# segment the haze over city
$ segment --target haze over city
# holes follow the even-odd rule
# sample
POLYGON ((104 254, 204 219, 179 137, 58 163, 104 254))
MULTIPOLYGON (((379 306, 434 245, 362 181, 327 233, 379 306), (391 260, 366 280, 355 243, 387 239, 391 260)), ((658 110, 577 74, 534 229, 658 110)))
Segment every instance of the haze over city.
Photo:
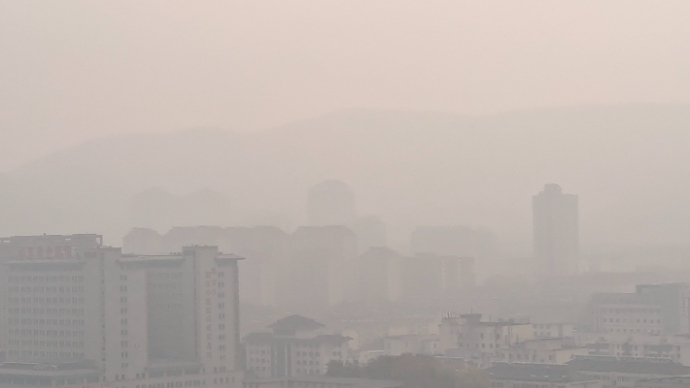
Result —
POLYGON ((0 310, 0 388, 65 387, 75 388, 288 387, 370 388, 613 388, 674 388, 690 386, 690 9, 688 1, 411 1, 98 1, 5 1, 0 4, 0 224, 0 310))

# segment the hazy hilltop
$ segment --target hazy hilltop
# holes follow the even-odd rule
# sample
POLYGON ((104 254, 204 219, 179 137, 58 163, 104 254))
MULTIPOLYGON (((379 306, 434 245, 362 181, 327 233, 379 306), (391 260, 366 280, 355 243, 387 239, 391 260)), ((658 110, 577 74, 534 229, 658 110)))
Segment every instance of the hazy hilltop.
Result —
POLYGON ((0 176, 3 195, 0 229, 3 235, 16 234, 104 232, 114 245, 128 229, 140 222, 133 213, 167 211, 157 203, 184 207, 187 214, 197 215, 168 222, 237 224, 289 218, 295 226, 304 222, 306 188, 324 179, 337 178, 349 183, 356 191, 359 214, 379 214, 388 225, 392 243, 401 245, 416 224, 470 224, 495 230, 501 240, 529 241, 531 237, 531 197, 547 182, 559 183, 565 192, 579 194, 583 243, 684 242, 690 232, 690 106, 655 105, 632 105, 550 109, 474 117, 428 112, 351 110, 258 132, 238 133, 204 128, 169 134, 125 135, 98 139, 54 153, 0 176))

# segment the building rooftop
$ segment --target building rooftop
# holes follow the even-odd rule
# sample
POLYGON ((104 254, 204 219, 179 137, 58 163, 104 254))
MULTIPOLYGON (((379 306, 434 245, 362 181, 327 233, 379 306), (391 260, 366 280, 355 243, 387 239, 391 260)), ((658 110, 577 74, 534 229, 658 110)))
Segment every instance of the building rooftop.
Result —
MULTIPOLYGON (((287 338, 291 341, 310 342, 322 343, 323 342, 330 342, 338 344, 352 340, 352 338, 338 334, 328 334, 326 335, 320 335, 310 338, 297 338, 293 337, 287 338)), ((282 336, 277 336, 269 332, 258 332, 256 333, 250 333, 244 337, 243 342, 248 343, 253 343, 270 342, 276 340, 286 340, 286 337, 282 336)))
POLYGON ((656 378, 644 379, 638 380, 638 383, 651 383, 662 384, 660 383, 667 384, 675 384, 685 387, 690 386, 690 375, 686 375, 684 376, 680 376, 666 377, 656 378))
POLYGON ((269 383, 274 382, 279 383, 283 382, 294 383, 309 383, 318 386, 322 383, 336 384, 343 387, 354 388, 398 388, 402 386, 402 383, 389 380, 380 380, 356 378, 342 378, 323 376, 297 376, 299 377, 277 378, 253 378, 245 379, 245 382, 252 383, 269 383))
POLYGON ((305 317, 298 315, 290 315, 290 316, 280 319, 267 327, 275 331, 310 331, 319 329, 326 326, 310 318, 305 317))
POLYGON ((576 371, 569 369, 567 365, 540 364, 520 363, 506 364, 508 363, 496 363, 486 371, 491 379, 502 380, 534 381, 543 382, 566 383, 580 381, 588 381, 595 379, 585 375, 576 371))
POLYGON ((666 360, 654 361, 635 359, 637 360, 609 360, 598 358, 596 359, 590 358, 573 359, 567 363, 568 367, 575 371, 586 372, 611 372, 633 374, 664 375, 690 375, 690 367, 686 366, 666 360))

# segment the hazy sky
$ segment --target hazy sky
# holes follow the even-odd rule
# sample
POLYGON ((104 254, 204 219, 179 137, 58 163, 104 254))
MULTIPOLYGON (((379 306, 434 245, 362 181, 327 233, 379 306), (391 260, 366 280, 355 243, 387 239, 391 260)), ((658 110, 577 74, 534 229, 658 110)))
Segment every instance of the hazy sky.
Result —
POLYGON ((324 0, 312 1, 4 1, 0 5, 0 172, 57 148, 91 137, 124 132, 162 132, 207 125, 236 130, 254 130, 351 107, 435 110, 477 114, 546 106, 648 102, 690 103, 690 2, 686 0, 646 1, 488 1, 324 0))

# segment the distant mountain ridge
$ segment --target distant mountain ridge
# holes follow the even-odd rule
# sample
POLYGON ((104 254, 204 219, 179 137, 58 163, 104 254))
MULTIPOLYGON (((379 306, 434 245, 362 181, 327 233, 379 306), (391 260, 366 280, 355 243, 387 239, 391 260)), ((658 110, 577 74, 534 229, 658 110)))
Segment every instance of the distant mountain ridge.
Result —
POLYGON ((183 197, 204 187, 227 199, 227 224, 268 215, 291 218, 296 226, 304 222, 306 187, 325 179, 336 178, 349 183, 356 191, 359 214, 380 214, 401 244, 415 224, 470 224, 498 231, 499 238, 528 241, 531 237, 531 198, 546 182, 560 183, 565 192, 580 194, 582 235, 584 241, 683 241, 690 230, 690 107, 677 105, 632 105, 547 109, 470 117, 445 113, 398 111, 350 110, 261 131, 244 133, 204 130, 162 134, 128 134, 92 140, 33 161, 1 177, 0 231, 3 235, 39 233, 102 232, 115 245, 133 224, 130 201, 136 194, 156 187, 183 197))

